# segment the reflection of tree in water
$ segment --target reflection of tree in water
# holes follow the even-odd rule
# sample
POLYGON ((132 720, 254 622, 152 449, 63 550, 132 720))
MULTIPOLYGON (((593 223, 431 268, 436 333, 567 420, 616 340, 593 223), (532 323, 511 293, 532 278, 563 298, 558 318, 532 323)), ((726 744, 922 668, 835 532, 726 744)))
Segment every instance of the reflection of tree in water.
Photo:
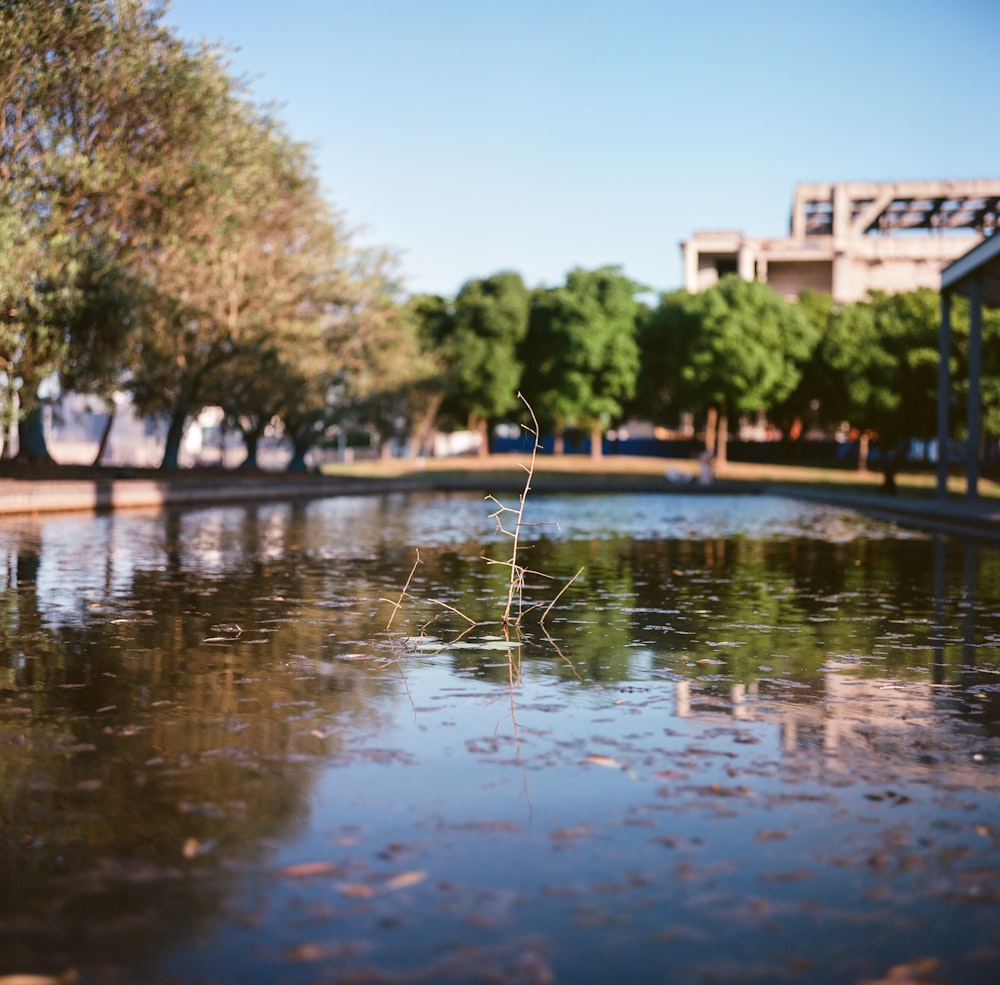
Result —
POLYGON ((782 701, 807 705, 827 699, 826 677, 831 659, 847 661, 854 676, 919 681, 954 681, 963 687, 946 700, 993 732, 1000 722, 997 691, 974 666, 978 646, 991 639, 983 624, 977 628, 976 613, 984 613, 986 601, 977 597, 977 585, 990 583, 989 572, 1000 574, 999 556, 966 542, 948 540, 943 562, 935 562, 931 537, 862 539, 834 542, 808 538, 778 539, 648 540, 614 539, 538 542, 536 556, 543 571, 566 572, 585 565, 586 575, 559 604, 553 630, 561 648, 588 681, 632 681, 638 674, 629 662, 637 643, 653 655, 653 664, 679 678, 698 681, 702 692, 729 704, 732 684, 756 685, 760 694, 781 695, 782 701), (783 674, 795 677, 795 690, 780 684, 783 674), (942 660, 946 675, 937 675, 934 662, 942 660), (972 705, 962 696, 976 691, 972 705))
MULTIPOLYGON (((198 527, 189 515, 165 514, 158 550, 137 560, 129 585, 94 600, 73 620, 50 619, 38 587, 39 572, 50 559, 19 546, 4 593, 0 693, 0 973, 37 966, 42 953, 50 970, 109 961, 138 962, 194 933, 238 884, 240 872, 307 821, 311 783, 330 756, 350 756, 352 737, 377 727, 381 697, 397 687, 394 678, 358 663, 339 662, 324 613, 307 600, 332 579, 330 572, 301 561, 292 546, 305 532, 290 510, 288 523, 248 509, 235 529, 207 512, 198 527), (328 664, 328 673, 313 673, 310 661, 328 664)), ((66 556, 56 559, 71 581, 74 566, 66 556)), ((347 580, 339 586, 344 597, 357 596, 347 580)))

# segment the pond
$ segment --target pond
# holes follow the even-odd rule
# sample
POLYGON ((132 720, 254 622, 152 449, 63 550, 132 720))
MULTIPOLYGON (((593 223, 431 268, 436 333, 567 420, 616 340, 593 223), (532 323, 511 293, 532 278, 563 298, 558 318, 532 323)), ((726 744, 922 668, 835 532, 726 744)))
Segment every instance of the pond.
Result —
POLYGON ((497 505, 473 495, 393 495, 191 510, 0 520, 0 977, 33 974, 53 983, 566 983, 997 982, 1000 971, 1000 551, 777 496, 681 495, 534 496, 525 509, 521 629, 503 632, 508 576, 509 540, 490 517, 497 505))

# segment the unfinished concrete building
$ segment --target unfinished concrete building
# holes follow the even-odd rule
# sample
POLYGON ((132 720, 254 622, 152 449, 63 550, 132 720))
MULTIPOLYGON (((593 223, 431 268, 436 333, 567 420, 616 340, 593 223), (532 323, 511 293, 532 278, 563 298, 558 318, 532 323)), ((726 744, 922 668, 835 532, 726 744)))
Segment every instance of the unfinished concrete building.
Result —
POLYGON ((691 292, 703 291, 728 272, 767 282, 781 295, 795 300, 804 289, 829 293, 838 303, 864 299, 871 289, 895 293, 926 287, 940 289, 942 269, 977 244, 998 226, 1000 179, 981 180, 798 184, 795 189, 790 234, 787 238, 761 238, 734 231, 699 231, 683 243, 684 287, 691 292))

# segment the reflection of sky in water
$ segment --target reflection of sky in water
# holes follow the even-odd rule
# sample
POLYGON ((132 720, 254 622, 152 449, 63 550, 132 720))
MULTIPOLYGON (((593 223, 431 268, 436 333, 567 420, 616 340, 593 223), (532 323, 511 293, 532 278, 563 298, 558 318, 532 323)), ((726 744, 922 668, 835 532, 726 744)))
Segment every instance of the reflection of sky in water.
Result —
MULTIPOLYGON (((672 494, 558 495, 532 494, 525 512, 526 537, 681 539, 707 539, 737 537, 763 539, 803 537, 835 542, 859 538, 910 537, 921 536, 885 521, 871 519, 851 511, 771 496, 672 494)), ((361 500, 328 500, 312 505, 313 521, 320 523, 327 548, 363 531, 374 534, 378 542, 420 543, 429 547, 477 539, 497 540, 496 523, 488 517, 498 508, 492 501, 460 495, 389 497, 382 501, 375 527, 361 500)), ((514 493, 497 497, 503 506, 516 507, 519 498, 514 493)), ((514 515, 506 512, 501 519, 512 530, 514 515)))
POLYGON ((537 497, 529 501, 528 522, 550 523, 558 520, 558 526, 565 537, 631 537, 637 539, 710 539, 739 537, 757 539, 813 538, 833 542, 861 538, 900 537, 900 530, 891 523, 869 519, 857 513, 778 497, 746 495, 640 495, 613 496, 537 497))

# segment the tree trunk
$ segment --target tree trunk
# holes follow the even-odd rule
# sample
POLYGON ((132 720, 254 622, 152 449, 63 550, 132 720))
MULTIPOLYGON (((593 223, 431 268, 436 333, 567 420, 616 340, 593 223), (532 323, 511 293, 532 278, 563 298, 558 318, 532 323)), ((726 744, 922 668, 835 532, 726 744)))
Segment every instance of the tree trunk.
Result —
POLYGON ((724 468, 727 463, 728 421, 728 414, 726 405, 724 403, 719 410, 717 424, 717 436, 715 444, 715 456, 716 468, 724 468))
POLYGON ((102 432, 98 448, 92 464, 95 467, 99 465, 106 451, 115 417, 115 405, 113 401, 106 401, 105 404, 108 415, 107 420, 102 432))
POLYGON ((714 404, 707 409, 704 437, 705 446, 705 450, 710 456, 714 457, 716 446, 717 431, 718 409, 714 404))
POLYGON ((163 458, 160 465, 160 469, 176 469, 179 465, 179 451, 184 432, 187 415, 186 409, 176 408, 172 411, 166 439, 163 458))
POLYGON ((484 458, 488 457, 490 453, 489 438, 489 421, 485 418, 476 418, 474 430, 478 432, 480 439, 478 451, 479 457, 484 458))
POLYGON ((286 471, 291 472, 303 472, 308 471, 308 466, 306 462, 306 455, 312 445, 311 435, 309 439, 304 439, 297 437, 293 437, 293 449, 292 456, 288 464, 286 471))
POLYGON ((18 442, 19 446, 16 459, 35 465, 56 464, 48 451, 44 431, 44 415, 42 406, 34 406, 18 423, 18 442))
POLYGON ((858 471, 867 471, 868 465, 870 438, 870 434, 866 431, 859 434, 859 448, 858 471))
POLYGON ((596 421, 592 426, 591 431, 591 437, 590 458, 593 460, 598 460, 602 458, 603 452, 602 444, 603 436, 603 429, 600 421, 596 421))
POLYGON ((0 459, 10 459, 14 456, 12 436, 14 431, 16 419, 14 385, 10 378, 10 373, 7 373, 5 383, 2 390, 0 413, 0 427, 2 427, 2 451, 0 451, 0 459))
POLYGON ((264 428, 254 428, 245 430, 241 428, 241 432, 246 451, 246 457, 240 465, 240 469, 258 469, 258 464, 257 460, 260 438, 264 428))
POLYGON ((564 425, 560 424, 555 427, 553 443, 553 455, 563 455, 565 452, 565 429, 564 425))
POLYGON ((428 404, 413 430, 413 434, 409 443, 409 458, 424 454, 427 450, 430 442, 430 437, 438 411, 443 400, 443 395, 435 395, 428 404))

